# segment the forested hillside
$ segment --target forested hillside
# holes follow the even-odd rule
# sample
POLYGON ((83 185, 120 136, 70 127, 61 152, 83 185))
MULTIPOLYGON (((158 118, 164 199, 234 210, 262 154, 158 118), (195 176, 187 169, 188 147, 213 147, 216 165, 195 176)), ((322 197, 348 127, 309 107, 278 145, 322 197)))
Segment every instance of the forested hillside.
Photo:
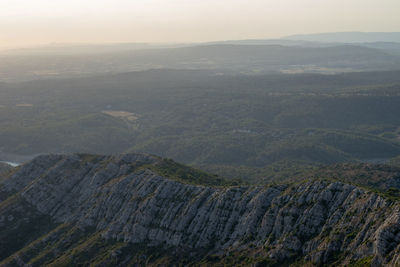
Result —
POLYGON ((103 76, 89 78, 43 81, 1 85, 0 96, 0 135, 2 155, 15 154, 32 155, 53 152, 119 153, 129 151, 142 151, 167 157, 224 175, 241 174, 233 169, 244 171, 245 176, 258 170, 273 165, 297 164, 305 166, 349 161, 384 162, 400 154, 400 116, 400 74, 395 72, 353 73, 333 75, 301 74, 297 75, 220 76, 208 71, 156 70, 103 76))

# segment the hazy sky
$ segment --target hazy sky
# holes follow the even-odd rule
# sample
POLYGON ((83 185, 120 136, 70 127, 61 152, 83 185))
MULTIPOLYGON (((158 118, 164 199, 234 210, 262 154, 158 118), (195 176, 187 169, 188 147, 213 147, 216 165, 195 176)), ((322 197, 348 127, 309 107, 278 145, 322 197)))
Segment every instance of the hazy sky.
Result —
POLYGON ((27 46, 46 43, 103 42, 181 42, 260 38, 275 38, 291 34, 340 31, 400 31, 400 0, 0 0, 0 48, 15 46, 27 46))

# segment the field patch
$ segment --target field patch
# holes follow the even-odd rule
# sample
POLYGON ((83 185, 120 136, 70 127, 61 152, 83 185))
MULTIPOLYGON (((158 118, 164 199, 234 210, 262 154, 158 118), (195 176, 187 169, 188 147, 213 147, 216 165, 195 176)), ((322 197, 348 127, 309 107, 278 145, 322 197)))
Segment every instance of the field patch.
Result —
POLYGON ((25 103, 19 103, 21 104, 16 104, 16 107, 33 107, 33 104, 25 103))
POLYGON ((118 111, 108 110, 106 111, 102 111, 102 113, 110 116, 126 120, 132 122, 136 121, 138 118, 138 116, 134 113, 129 112, 125 111, 118 111))

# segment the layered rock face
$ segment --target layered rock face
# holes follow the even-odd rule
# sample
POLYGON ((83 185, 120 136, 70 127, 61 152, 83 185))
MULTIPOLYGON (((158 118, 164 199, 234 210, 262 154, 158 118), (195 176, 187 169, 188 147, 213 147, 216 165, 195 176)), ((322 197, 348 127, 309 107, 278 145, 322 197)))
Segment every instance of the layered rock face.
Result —
MULTIPOLYGON (((297 266, 365 264, 375 266, 400 266, 400 207, 396 202, 355 186, 338 182, 315 180, 292 184, 268 186, 242 186, 210 187, 185 183, 161 176, 154 167, 165 163, 162 159, 144 154, 128 154, 119 156, 55 155, 39 156, 2 179, 0 185, 0 237, 14 239, 10 234, 19 231, 13 226, 40 223, 35 235, 17 243, 10 241, 15 248, 2 255, 3 265, 14 265, 35 264, 41 249, 56 235, 58 227, 68 225, 98 235, 105 242, 115 242, 165 248, 182 251, 197 261, 197 252, 201 251, 205 255, 218 255, 218 260, 229 254, 241 255, 245 254, 252 258, 251 264, 257 265, 257 259, 261 259, 259 265, 289 264, 296 262, 297 266), (32 252, 34 247, 40 251, 32 252)), ((58 247, 45 259, 50 263, 63 255, 58 247)), ((3 240, 1 244, 6 248, 8 240, 3 240)), ((127 263, 116 261, 115 265, 127 263)))

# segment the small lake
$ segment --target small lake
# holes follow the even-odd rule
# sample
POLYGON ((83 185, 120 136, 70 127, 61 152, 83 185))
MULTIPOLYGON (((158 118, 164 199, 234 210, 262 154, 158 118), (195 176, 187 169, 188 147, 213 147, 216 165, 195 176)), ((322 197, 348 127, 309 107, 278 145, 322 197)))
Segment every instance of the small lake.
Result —
POLYGON ((5 163, 11 165, 12 167, 16 167, 20 165, 20 163, 13 162, 1 161, 0 162, 1 163, 5 163))

